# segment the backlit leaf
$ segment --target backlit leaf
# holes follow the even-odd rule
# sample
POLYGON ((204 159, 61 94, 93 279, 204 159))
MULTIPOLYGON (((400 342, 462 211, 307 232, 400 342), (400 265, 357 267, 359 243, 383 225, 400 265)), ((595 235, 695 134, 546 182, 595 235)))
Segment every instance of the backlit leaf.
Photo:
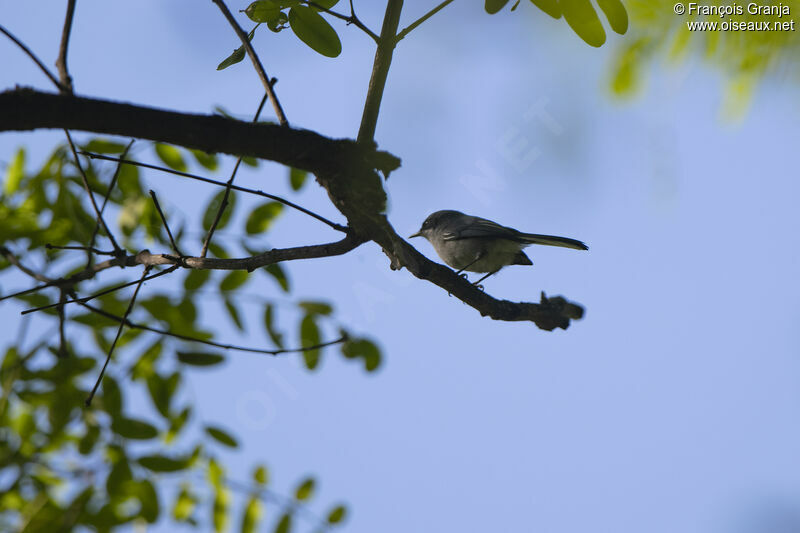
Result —
POLYGON ((341 42, 336 32, 324 18, 316 10, 300 5, 289 10, 289 22, 292 30, 304 43, 317 52, 327 57, 336 57, 340 54, 342 49, 341 42))

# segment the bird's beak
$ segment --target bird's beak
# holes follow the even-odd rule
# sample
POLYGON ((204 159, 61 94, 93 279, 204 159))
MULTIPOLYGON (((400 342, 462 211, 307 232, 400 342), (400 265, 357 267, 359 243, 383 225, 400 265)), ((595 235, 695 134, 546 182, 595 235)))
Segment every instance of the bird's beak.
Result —
POLYGON ((408 237, 410 240, 410 238, 419 237, 423 236, 421 232, 417 231, 419 232, 413 234, 408 237))

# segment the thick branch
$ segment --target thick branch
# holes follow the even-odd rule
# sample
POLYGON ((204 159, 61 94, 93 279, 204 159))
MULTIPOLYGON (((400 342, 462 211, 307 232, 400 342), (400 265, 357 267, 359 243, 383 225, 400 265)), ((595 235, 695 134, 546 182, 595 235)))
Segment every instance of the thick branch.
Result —
POLYGON ((273 124, 254 124, 214 115, 185 114, 146 107, 101 100, 40 92, 28 89, 17 89, 0 93, 0 131, 19 131, 46 128, 63 128, 139 138, 179 145, 212 153, 217 152, 262 158, 311 172, 342 173, 360 169, 377 169, 387 174, 400 166, 400 160, 388 152, 377 151, 373 144, 360 146, 352 140, 327 138, 312 131, 285 127, 273 124))

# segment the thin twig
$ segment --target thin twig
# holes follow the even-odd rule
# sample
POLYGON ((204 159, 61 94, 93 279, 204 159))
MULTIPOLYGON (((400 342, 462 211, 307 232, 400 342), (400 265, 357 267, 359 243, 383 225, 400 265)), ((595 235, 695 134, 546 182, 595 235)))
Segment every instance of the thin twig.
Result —
POLYGON ((452 0, 444 0, 444 1, 424 15, 418 19, 398 33, 395 39, 395 43, 401 40, 409 33, 441 10, 448 5, 454 1, 452 0))
POLYGON ((394 49, 396 44, 395 38, 403 5, 403 0, 388 0, 371 76, 357 139, 359 143, 366 144, 373 143, 377 124, 378 116, 394 49))
MULTIPOLYGON (((240 154, 236 162, 226 186, 222 201, 203 243, 200 256, 206 257, 212 237, 223 214, 228 204, 228 200, 232 185, 243 158, 240 154)), ((253 119, 253 123, 257 122, 267 98, 269 96, 265 93, 261 100, 253 119)))
POLYGON ((334 17, 344 21, 348 24, 353 24, 364 32, 378 44, 379 36, 371 30, 356 16, 351 1, 351 15, 349 16, 336 12, 317 3, 311 0, 299 0, 303 3, 326 13, 334 17))
POLYGON ((66 291, 61 288, 59 296, 59 301, 57 305, 59 325, 59 348, 58 353, 59 357, 64 357, 68 355, 66 345, 65 321, 64 304, 66 300, 66 291))
MULTIPOLYGON (((122 168, 122 164, 118 163, 100 209, 100 213, 103 213, 109 199, 112 191, 116 184, 122 168)), ((96 241, 96 239, 100 226, 100 220, 97 219, 89 245, 89 248, 94 251, 93 247, 96 241)), ((132 139, 125 148, 120 156, 123 160, 124 159, 135 141, 132 139)), ((90 257, 87 266, 91 263, 91 259, 90 257)), ((115 254, 119 251, 115 249, 115 254)))
POLYGON ((180 258, 184 257, 173 237, 172 233, 169 227, 165 216, 161 208, 156 195, 153 190, 148 190, 151 197, 168 235, 172 248, 178 256, 180 258))
MULTIPOLYGON (((9 249, 4 246, 0 246, 0 255, 1 255, 14 266, 27 275, 39 281, 47 283, 52 283, 51 279, 24 266, 15 255, 9 249)), ((10 295, 2 298, 3 299, 10 297, 10 295)))
MULTIPOLYGON (((227 187, 227 183, 222 181, 212 179, 155 165, 88 152, 80 152, 81 154, 91 158, 124 163, 160 171, 188 178, 223 187, 227 187)), ((316 219, 321 222, 338 231, 346 233, 348 231, 346 227, 331 221, 311 211, 283 198, 259 190, 251 189, 235 185, 231 185, 231 189, 268 198, 290 207, 316 219)))
POLYGON ((61 85, 65 88, 61 91, 71 94, 73 93, 72 79, 68 72, 67 63, 67 52, 76 2, 76 0, 68 0, 67 10, 64 23, 58 58, 56 62, 56 66, 59 72, 61 85))
POLYGON ((74 245, 54 245, 46 242, 45 247, 46 249, 61 250, 80 250, 82 251, 91 250, 92 254, 101 255, 113 256, 117 253, 113 251, 104 251, 90 246, 74 245))
POLYGON ((78 302, 84 307, 102 316, 119 322, 132 329, 139 329, 187 341, 195 342, 220 348, 251 353, 256 353, 275 356, 286 353, 299 353, 342 343, 347 341, 348 337, 345 335, 335 340, 311 346, 291 349, 267 350, 220 343, 177 333, 132 322, 126 318, 114 314, 101 309, 92 305, 78 302))
MULTIPOLYGON (((118 285, 93 294, 89 296, 66 300, 60 302, 23 310, 20 314, 25 315, 35 312, 46 310, 57 306, 61 306, 72 303, 85 303, 94 299, 140 283, 140 279, 118 285)), ((164 270, 148 276, 143 281, 148 281, 170 273, 181 267, 179 265, 174 265, 164 270)))
POLYGON ((96 214, 98 222, 102 225, 115 251, 120 252, 121 248, 117 243, 112 233, 108 227, 95 200, 88 181, 88 178, 80 162, 76 148, 69 132, 69 130, 65 129, 64 130, 77 167, 81 176, 84 187, 96 214))
POLYGON ((10 32, 1 25, 0 26, 0 31, 4 34, 21 49, 25 53, 29 56, 44 73, 56 86, 60 92, 68 92, 69 88, 63 86, 59 80, 55 77, 30 49, 10 32))
POLYGON ((131 311, 140 290, 151 267, 147 266, 143 269, 143 274, 136 287, 126 310, 121 320, 114 339, 108 351, 107 357, 96 382, 85 402, 86 407, 90 406, 93 398, 101 382, 116 345, 122 333, 127 318, 131 311))
POLYGON ((242 29, 233 16, 223 0, 211 0, 217 5, 236 33, 243 45, 252 62, 254 67, 262 82, 266 91, 270 98, 279 123, 283 126, 288 126, 289 124, 280 103, 275 94, 270 77, 268 76, 247 35, 242 29))

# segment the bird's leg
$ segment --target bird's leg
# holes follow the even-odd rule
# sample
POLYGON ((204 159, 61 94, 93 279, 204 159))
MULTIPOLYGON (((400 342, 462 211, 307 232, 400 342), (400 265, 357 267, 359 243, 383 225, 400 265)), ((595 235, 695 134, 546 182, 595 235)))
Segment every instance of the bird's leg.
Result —
MULTIPOLYGON (((456 272, 457 275, 461 275, 465 270, 477 262, 485 256, 485 252, 481 251, 476 256, 474 260, 460 269, 456 272)), ((466 275, 462 276, 466 279, 466 275)))
POLYGON ((492 272, 488 273, 484 276, 472 284, 478 287, 482 288, 483 287, 479 285, 481 281, 482 281, 491 276, 495 274, 499 271, 499 269, 492 272))

